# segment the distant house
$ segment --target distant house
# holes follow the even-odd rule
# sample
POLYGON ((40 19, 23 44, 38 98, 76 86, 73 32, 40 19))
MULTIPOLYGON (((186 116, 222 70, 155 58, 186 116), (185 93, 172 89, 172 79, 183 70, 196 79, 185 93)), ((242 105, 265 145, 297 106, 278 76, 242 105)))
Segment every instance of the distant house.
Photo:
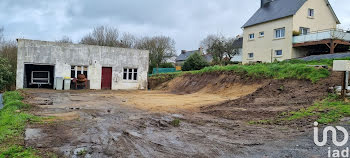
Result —
POLYGON ((175 67, 177 56, 173 56, 171 57, 165 57, 165 59, 166 63, 170 63, 174 65, 175 67))
POLYGON ((203 48, 199 48, 198 50, 194 50, 190 51, 182 50, 180 55, 176 58, 176 65, 178 66, 182 66, 187 59, 189 57, 195 53, 199 53, 200 55, 204 55, 203 50, 203 48))
POLYGON ((243 41, 243 37, 238 37, 233 43, 233 48, 238 49, 238 54, 237 54, 230 60, 233 62, 242 62, 242 53, 243 41))
POLYGON ((305 56, 341 52, 349 50, 350 33, 336 29, 337 25, 340 23, 328 0, 261 0, 261 6, 256 12, 243 26, 244 31, 243 36, 243 63, 256 62, 272 62, 276 60, 280 61, 288 59, 303 57, 305 56))

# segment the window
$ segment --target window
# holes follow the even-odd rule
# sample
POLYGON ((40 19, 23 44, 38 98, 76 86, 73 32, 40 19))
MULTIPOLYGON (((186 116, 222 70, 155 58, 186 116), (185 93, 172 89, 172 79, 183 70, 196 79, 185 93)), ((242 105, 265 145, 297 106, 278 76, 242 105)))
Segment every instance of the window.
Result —
POLYGON ((264 32, 261 32, 259 33, 260 37, 264 37, 264 32))
POLYGON ((253 34, 249 34, 249 39, 251 40, 255 38, 254 32, 253 34))
POLYGON ((281 50, 276 50, 275 52, 276 56, 282 56, 283 55, 283 51, 281 50))
POLYGON ((87 79, 88 77, 88 67, 86 66, 71 66, 71 78, 77 78, 78 76, 78 74, 84 74, 87 79))
POLYGON ((254 57, 254 53, 248 53, 248 58, 253 58, 254 57))
POLYGON ((301 27, 300 27, 300 34, 303 35, 307 35, 310 31, 310 29, 309 28, 301 27))
POLYGON ((276 39, 280 38, 284 38, 285 36, 285 28, 278 28, 280 29, 275 29, 275 38, 278 38, 276 39))
POLYGON ((308 17, 314 17, 314 9, 310 9, 309 7, 308 12, 308 17))
POLYGON ((126 80, 137 80, 137 76, 138 70, 136 69, 128 68, 124 68, 123 75, 123 79, 126 80))

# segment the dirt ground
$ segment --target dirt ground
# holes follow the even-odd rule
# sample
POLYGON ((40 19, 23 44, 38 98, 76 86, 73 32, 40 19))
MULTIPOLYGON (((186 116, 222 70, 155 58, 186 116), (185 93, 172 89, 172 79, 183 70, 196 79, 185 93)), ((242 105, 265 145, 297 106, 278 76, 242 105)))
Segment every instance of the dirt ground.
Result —
POLYGON ((211 74, 198 77, 190 76, 182 77, 160 85, 159 90, 149 91, 57 91, 41 89, 29 89, 24 91, 26 95, 25 101, 35 106, 33 114, 41 116, 49 116, 45 123, 29 125, 25 133, 25 145, 44 151, 51 151, 56 153, 61 157, 323 157, 326 153, 327 148, 318 148, 313 143, 312 128, 305 123, 300 126, 286 125, 250 125, 247 121, 270 118, 281 112, 307 106, 327 94, 328 86, 332 86, 329 81, 337 79, 336 75, 315 85, 307 81, 293 80, 250 80, 246 81, 236 75, 228 74, 211 74), (179 125, 175 124, 179 119, 179 125))
MULTIPOLYGON (((161 94, 154 92, 128 91, 114 92, 110 91, 60 92, 48 90, 26 90, 27 96, 26 101, 38 107, 34 110, 34 114, 42 116, 55 116, 49 118, 49 122, 44 124, 32 124, 26 130, 26 145, 32 147, 45 151, 52 151, 56 153, 61 157, 178 157, 244 157, 255 154, 262 156, 254 151, 261 151, 260 147, 271 147, 265 143, 277 140, 293 138, 294 135, 300 135, 300 131, 281 126, 255 126, 249 125, 244 121, 224 119, 210 115, 194 112, 187 112, 181 108, 177 111, 168 112, 162 111, 156 112, 154 109, 148 110, 141 104, 131 105, 140 101, 132 102, 128 107, 129 99, 140 96, 143 97, 155 95, 159 97, 161 94), (172 122, 176 119, 182 120, 177 128, 172 122), (255 149, 257 145, 259 148, 255 149)), ((174 94, 163 94, 166 99, 174 100, 174 94)), ((178 102, 182 104, 183 95, 179 95, 178 102)), ((157 103, 156 109, 164 109, 158 107, 162 103, 157 103)), ((199 106, 194 104, 190 106, 191 108, 199 106)))

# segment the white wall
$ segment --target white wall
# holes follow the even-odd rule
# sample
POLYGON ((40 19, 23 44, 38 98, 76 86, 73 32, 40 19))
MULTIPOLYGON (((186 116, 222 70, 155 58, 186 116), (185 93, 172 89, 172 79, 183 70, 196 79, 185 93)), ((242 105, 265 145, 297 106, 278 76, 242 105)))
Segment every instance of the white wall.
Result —
POLYGON ((16 87, 18 89, 23 89, 24 69, 24 64, 42 64, 55 65, 55 77, 71 77, 71 66, 88 66, 88 78, 90 81, 90 89, 101 89, 102 67, 112 67, 112 89, 116 90, 119 89, 147 89, 147 81, 149 57, 149 51, 145 50, 127 49, 121 48, 94 46, 89 45, 73 44, 61 43, 31 40, 19 39, 18 42, 18 63, 16 87), (138 68, 138 81, 129 81, 123 80, 123 68, 138 68))

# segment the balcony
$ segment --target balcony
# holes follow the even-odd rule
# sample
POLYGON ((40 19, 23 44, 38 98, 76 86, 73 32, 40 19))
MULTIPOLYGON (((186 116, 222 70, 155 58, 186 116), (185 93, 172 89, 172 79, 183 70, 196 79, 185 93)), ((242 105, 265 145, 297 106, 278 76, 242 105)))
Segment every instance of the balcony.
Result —
POLYGON ((328 53, 333 54, 333 53, 349 51, 350 41, 350 32, 348 31, 341 30, 337 29, 330 29, 326 30, 322 30, 314 32, 312 32, 306 35, 294 36, 293 39, 293 47, 296 48, 305 48, 309 50, 309 52, 311 52, 317 54, 326 54, 328 53))
POLYGON ((310 42, 326 40, 331 39, 341 40, 346 41, 350 41, 350 32, 348 31, 341 30, 337 29, 329 29, 327 30, 322 30, 314 32, 312 32, 306 35, 294 36, 293 39, 293 44, 300 43, 310 42))

